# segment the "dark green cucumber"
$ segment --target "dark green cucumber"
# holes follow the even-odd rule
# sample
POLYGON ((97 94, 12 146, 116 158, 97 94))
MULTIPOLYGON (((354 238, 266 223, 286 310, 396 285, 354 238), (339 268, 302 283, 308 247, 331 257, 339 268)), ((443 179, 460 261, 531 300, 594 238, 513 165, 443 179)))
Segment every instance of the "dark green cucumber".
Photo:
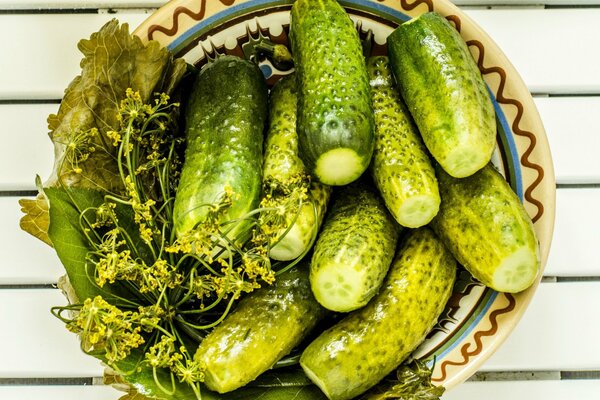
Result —
POLYGON ((451 294, 456 274, 456 261, 442 243, 429 228, 423 227, 409 232, 400 248, 380 291, 366 306, 352 313, 311 342, 301 355, 300 364, 309 378, 332 400, 352 399, 369 389, 400 365, 423 340, 435 324, 451 294))
POLYGON ((367 59, 367 69, 369 74, 375 119, 375 147, 371 167, 373 178, 389 210, 399 224, 411 228, 416 228, 427 224, 438 213, 440 202, 439 190, 434 170, 420 135, 408 111, 395 86, 394 79, 390 69, 388 56, 378 56, 367 59))
POLYGON ((308 278, 308 265, 301 264, 278 276, 275 284, 257 290, 241 300, 234 311, 201 342, 194 357, 205 366, 205 384, 212 390, 222 393, 228 392, 243 386, 257 378, 262 373, 269 369, 281 358, 287 354, 303 340, 306 336, 327 313, 317 302, 312 295, 308 278))
POLYGON ((299 86, 298 109, 298 127, 300 154, 311 174, 322 183, 329 185, 345 185, 357 179, 368 167, 374 147, 372 106, 366 69, 360 39, 351 19, 336 0, 297 0, 291 8, 290 37, 299 86))
POLYGON ((346 312, 362 307, 377 293, 392 261, 399 234, 400 228, 389 213, 375 190, 361 182, 356 182, 343 188, 338 192, 328 213, 316 243, 312 259, 310 275, 311 286, 317 300, 325 307, 333 311, 346 312))
MULTIPOLYGON (((210 204, 217 202, 226 190, 231 189, 233 202, 222 223, 239 219, 259 205, 262 180, 262 154, 263 132, 267 116, 267 89, 263 74, 255 64, 234 56, 224 56, 218 58, 201 70, 192 88, 188 105, 185 111, 185 118, 187 146, 174 206, 174 225, 177 235, 181 236, 206 219, 210 204)), ((235 225, 228 235, 229 239, 236 241, 242 236, 247 237, 250 220, 235 225)))
POLYGON ((317 182, 310 183, 310 176, 298 154, 298 135, 296 129, 296 116, 297 98, 296 79, 294 73, 281 79, 276 83, 271 91, 270 100, 270 116, 269 129, 266 137, 263 174, 263 193, 272 197, 271 203, 287 204, 285 218, 287 222, 288 229, 284 229, 285 236, 279 237, 277 242, 270 250, 270 257, 276 260, 286 261, 294 259, 305 253, 311 244, 322 222, 330 195, 330 187, 317 182), (293 206, 298 202, 293 199, 299 194, 305 197, 300 208, 293 206))
POLYGON ((480 72, 465 42, 455 28, 444 17, 432 12, 424 14, 401 25, 388 37, 387 41, 392 69, 403 97, 422 135, 425 144, 433 156, 448 173, 455 177, 469 176, 487 164, 490 160, 495 146, 496 126, 495 113, 487 88, 480 72))
POLYGON ((540 271, 540 259, 538 243, 531 219, 516 195, 503 177, 492 165, 488 165, 470 177, 458 179, 450 176, 438 167, 438 176, 442 201, 440 211, 430 225, 444 241, 456 258, 471 274, 485 285, 502 292, 520 292, 533 284, 540 271))

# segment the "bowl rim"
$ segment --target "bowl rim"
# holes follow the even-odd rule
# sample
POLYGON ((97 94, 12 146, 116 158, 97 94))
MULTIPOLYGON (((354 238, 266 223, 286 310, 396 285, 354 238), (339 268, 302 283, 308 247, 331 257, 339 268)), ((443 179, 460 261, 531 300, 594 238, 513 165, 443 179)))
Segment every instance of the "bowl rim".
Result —
MULTIPOLYGON (((541 270, 536 282, 528 289, 518 294, 498 293, 483 319, 453 352, 445 359, 435 365, 433 381, 449 389, 468 379, 500 346, 508 337, 523 315, 540 283, 550 249, 554 227, 556 194, 556 187, 553 163, 549 144, 541 118, 529 90, 514 66, 493 39, 466 14, 448 0, 339 0, 349 10, 369 9, 384 13, 400 12, 408 17, 414 17, 425 12, 432 11, 439 13, 451 21, 466 41, 490 89, 508 120, 511 133, 518 143, 520 164, 523 176, 523 202, 534 223, 540 244, 541 270)), ((171 0, 147 18, 133 33, 146 42, 152 38, 167 46, 195 24, 233 7, 248 8, 256 7, 291 6, 294 0, 171 0)))

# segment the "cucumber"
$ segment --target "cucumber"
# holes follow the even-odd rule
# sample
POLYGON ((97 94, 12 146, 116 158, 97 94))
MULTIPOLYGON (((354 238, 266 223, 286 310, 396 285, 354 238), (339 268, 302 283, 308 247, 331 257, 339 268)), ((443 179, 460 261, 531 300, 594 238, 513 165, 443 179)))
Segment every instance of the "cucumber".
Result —
POLYGON ((373 178, 389 210, 399 224, 412 229, 428 224, 439 210, 440 198, 435 172, 419 133, 405 105, 395 87, 394 79, 389 66, 389 59, 385 55, 368 58, 367 65, 373 101, 375 124, 375 147, 371 167, 373 178))
POLYGON ((290 38, 297 75, 299 92, 298 101, 298 127, 300 155, 314 178, 327 185, 345 185, 357 179, 368 167, 374 147, 372 107, 367 74, 360 39, 352 21, 336 0, 298 0, 292 5, 290 27, 290 38))
POLYGON ((451 294, 456 274, 456 261, 442 243, 429 228, 423 227, 410 231, 400 247, 380 292, 363 308, 352 313, 319 336, 305 348, 301 356, 300 363, 307 376, 332 400, 344 400, 354 398, 370 388, 399 366, 424 339, 436 322, 451 294))
POLYGON ((376 294, 380 287, 392 261, 399 234, 400 228, 389 213, 376 191, 360 181, 342 188, 334 200, 315 245, 310 271, 310 279, 312 290, 320 304, 333 311, 346 312, 362 307, 376 294))
POLYGON ((298 154, 298 136, 296 130, 296 118, 297 94, 295 73, 281 79, 276 83, 271 91, 270 100, 270 117, 269 128, 266 139, 263 169, 263 196, 271 196, 270 204, 283 206, 286 211, 285 218, 289 230, 280 234, 275 244, 270 250, 270 257, 276 260, 285 261, 296 259, 307 251, 318 231, 324 216, 331 191, 330 187, 317 182, 310 183, 310 176, 298 154), (305 197, 300 208, 289 204, 291 199, 293 203, 299 204, 294 198, 299 196, 305 197), (308 196, 303 195, 308 188, 308 196))
POLYGON ((287 354, 305 338, 321 319, 327 315, 327 311, 318 304, 311 293, 308 277, 308 266, 303 263, 278 276, 275 284, 257 290, 241 300, 233 312, 209 334, 201 342, 194 356, 195 360, 199 361, 205 365, 205 383, 208 388, 219 393, 225 393, 243 386, 257 378, 260 374, 269 369, 281 358, 287 354))
MULTIPOLYGON (((179 238, 207 219, 208 205, 216 203, 227 189, 231 189, 233 203, 224 216, 222 223, 240 219, 259 205, 262 180, 262 154, 263 132, 268 110, 267 86, 263 75, 257 65, 237 57, 222 56, 203 68, 194 82, 185 114, 185 124, 187 147, 175 199, 173 215, 175 232, 179 238)), ((249 236, 251 221, 245 220, 235 225, 227 235, 231 241, 242 241, 249 236)))
POLYGON ((441 168, 437 170, 442 201, 439 212, 430 225, 444 241, 457 260, 477 279, 485 285, 501 292, 520 292, 533 284, 541 269, 539 248, 532 222, 518 198, 504 178, 492 165, 488 165, 469 178, 456 179, 446 174, 441 168))
POLYGON ((447 173, 455 177, 466 177, 485 166, 490 161, 495 145, 496 126, 495 113, 486 85, 476 64, 465 42, 460 35, 445 18, 436 13, 430 12, 404 23, 388 36, 387 41, 391 65, 403 98, 421 133, 425 144, 432 155, 447 173))

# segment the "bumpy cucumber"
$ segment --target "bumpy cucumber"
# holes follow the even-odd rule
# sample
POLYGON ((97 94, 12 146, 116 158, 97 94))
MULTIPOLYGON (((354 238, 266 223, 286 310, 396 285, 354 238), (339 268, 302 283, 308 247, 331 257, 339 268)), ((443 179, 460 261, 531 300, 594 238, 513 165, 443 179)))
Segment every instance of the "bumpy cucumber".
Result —
MULTIPOLYGON (((205 220, 209 209, 207 205, 216 203, 227 188, 233 191, 233 203, 222 222, 232 221, 242 217, 259 205, 262 179, 262 154, 263 132, 267 114, 267 87, 261 71, 255 64, 233 56, 222 56, 201 70, 192 88, 188 105, 185 111, 185 123, 187 146, 174 206, 174 227, 178 236, 186 233, 205 220)), ((238 236, 246 236, 250 220, 236 225, 228 234, 229 239, 237 241, 238 236)))
POLYGON ((434 170, 420 135, 405 105, 397 91, 389 65, 389 57, 378 56, 367 59, 367 68, 370 81, 375 120, 375 147, 371 167, 374 180, 388 208, 398 223, 406 227, 415 228, 425 225, 436 215, 439 209, 440 201, 438 186, 434 170))
POLYGON ((292 7, 290 37, 299 86, 298 111, 298 126, 300 155, 313 176, 326 185, 345 185, 357 179, 368 167, 374 147, 372 106, 366 69, 360 39, 352 21, 336 0, 297 0, 292 7))
POLYGON ((327 313, 316 301, 311 291, 308 276, 308 265, 301 264, 278 276, 275 284, 257 290, 241 300, 234 311, 201 342, 194 357, 205 365, 205 384, 212 390, 222 393, 228 392, 245 385, 255 379, 298 345, 327 313))
POLYGON ((369 389, 397 367, 424 339, 436 322, 451 294, 456 272, 456 261, 442 243, 429 228, 423 227, 409 232, 400 248, 380 291, 367 306, 355 311, 311 342, 301 355, 300 363, 308 377, 332 400, 342 400, 351 399, 369 389))
POLYGON ((456 258, 471 274, 485 285, 502 292, 520 292, 533 284, 540 270, 540 259, 538 243, 532 222, 518 198, 504 178, 492 165, 488 165, 468 178, 454 179, 438 167, 438 176, 442 201, 440 211, 430 225, 444 241, 456 258))
POLYGON ((448 173, 455 177, 469 176, 484 166, 490 161, 495 145, 496 125, 494 108, 480 72, 465 42, 460 35, 445 18, 436 13, 426 13, 399 26, 387 39, 391 65, 403 97, 423 137, 424 142, 433 156, 448 173))
POLYGON ((392 261, 400 228, 389 213, 375 189, 370 188, 361 181, 342 188, 337 194, 326 218, 316 243, 311 264, 310 276, 311 286, 317 300, 325 307, 333 311, 346 312, 362 307, 377 293, 392 261))
POLYGON ((280 79, 271 90, 270 101, 270 116, 269 129, 266 137, 263 174, 263 193, 272 197, 272 203, 287 204, 287 212, 285 216, 289 229, 283 237, 279 237, 277 242, 270 250, 270 257, 276 260, 286 261, 294 259, 305 253, 307 249, 311 244, 322 222, 330 195, 330 187, 317 182, 309 183, 310 179, 308 172, 298 154, 298 138, 296 127, 297 92, 295 74, 280 79), (299 210, 293 203, 298 203, 294 199, 298 193, 303 192, 308 188, 307 196, 299 210))

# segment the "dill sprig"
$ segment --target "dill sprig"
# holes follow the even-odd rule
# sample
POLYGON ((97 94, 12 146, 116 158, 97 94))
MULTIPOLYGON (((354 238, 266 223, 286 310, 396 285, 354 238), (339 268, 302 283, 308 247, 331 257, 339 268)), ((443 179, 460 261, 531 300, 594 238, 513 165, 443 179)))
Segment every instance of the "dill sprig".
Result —
MULTIPOLYGON (((203 205, 208 209, 207 218, 194 229, 178 237, 174 234, 172 221, 174 198, 182 162, 181 157, 184 140, 177 135, 179 106, 165 94, 157 94, 151 104, 145 104, 139 93, 127 88, 118 113, 119 129, 107 131, 102 141, 108 147, 103 150, 114 154, 123 190, 119 193, 106 193, 102 205, 81 210, 79 223, 89 243, 90 250, 87 256, 89 279, 100 291, 118 288, 112 295, 123 299, 119 304, 110 304, 100 295, 66 307, 54 307, 53 313, 66 323, 68 329, 80 335, 82 351, 102 358, 113 369, 127 375, 118 365, 137 349, 144 353, 133 369, 147 368, 152 371, 156 385, 166 394, 174 393, 176 381, 189 385, 200 399, 200 384, 204 378, 204 367, 195 361, 188 348, 190 342, 197 344, 215 326, 225 318, 239 297, 275 280, 277 271, 290 267, 271 264, 269 250, 289 227, 285 216, 292 210, 299 210, 306 197, 306 188, 286 195, 290 199, 283 203, 268 196, 258 208, 239 220, 222 223, 224 215, 240 195, 227 188, 215 203, 203 205), (250 232, 241 232, 251 238, 242 246, 228 235, 239 223, 251 221, 250 232), (160 381, 158 372, 161 368, 170 372, 171 382, 160 381)), ((92 150, 89 139, 82 133, 66 147, 69 154, 64 162, 72 163, 74 171, 92 150)), ((88 135, 99 135, 98 130, 91 130, 88 135)))

